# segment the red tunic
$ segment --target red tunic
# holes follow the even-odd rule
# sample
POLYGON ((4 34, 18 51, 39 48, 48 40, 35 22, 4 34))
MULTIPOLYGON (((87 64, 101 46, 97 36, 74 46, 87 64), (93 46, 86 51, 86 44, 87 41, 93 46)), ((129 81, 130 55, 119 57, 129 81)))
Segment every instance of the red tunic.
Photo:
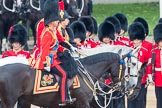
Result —
POLYGON ((87 48, 94 48, 98 46, 99 44, 100 46, 100 43, 95 41, 92 39, 88 39, 85 41, 85 45, 83 45, 87 48))
MULTIPOLYGON (((138 54, 138 59, 141 64, 146 63, 144 62, 148 62, 149 54, 149 50, 143 46, 147 46, 145 44, 145 42, 142 42, 141 48, 139 49, 138 54)), ((145 84, 147 79, 147 73, 146 71, 142 78, 142 84, 145 84)))
POLYGON ((26 57, 27 59, 31 57, 29 51, 20 50, 19 52, 15 52, 15 51, 11 49, 12 50, 9 50, 5 52, 3 52, 2 57, 3 58, 10 56, 17 56, 26 57))
POLYGON ((119 38, 118 36, 118 41, 122 42, 123 43, 125 44, 123 45, 130 47, 131 46, 131 42, 129 38, 125 36, 120 36, 119 38))
MULTIPOLYGON (((155 52, 155 73, 154 74, 155 86, 160 87, 162 87, 162 50, 157 47, 155 49, 151 51, 149 58, 149 62, 151 59, 153 51, 155 52)), ((148 74, 152 74, 152 65, 150 61, 149 64, 147 68, 147 72, 148 74)))
POLYGON ((56 35, 54 31, 48 27, 45 27, 42 32, 41 34, 40 49, 40 53, 38 59, 37 58, 35 68, 38 69, 44 69, 44 63, 47 63, 48 62, 47 57, 50 55, 48 54, 52 54, 54 55, 52 59, 53 63, 52 62, 51 67, 55 66, 56 65, 61 63, 61 62, 57 60, 57 56, 56 52, 58 51, 59 52, 63 52, 64 50, 64 48, 60 45, 59 45, 57 36, 56 35))

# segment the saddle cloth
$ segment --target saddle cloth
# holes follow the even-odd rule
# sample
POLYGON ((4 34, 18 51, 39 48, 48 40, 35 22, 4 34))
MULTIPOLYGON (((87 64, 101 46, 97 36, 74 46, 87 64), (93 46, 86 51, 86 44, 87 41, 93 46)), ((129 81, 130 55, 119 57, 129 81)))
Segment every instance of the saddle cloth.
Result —
MULTIPOLYGON (((58 92, 59 90, 59 85, 56 79, 54 74, 51 73, 46 71, 36 70, 35 82, 34 87, 33 94, 49 93, 50 92, 58 92)), ((80 86, 80 84, 77 74, 73 79, 73 83, 72 85, 74 89, 77 88, 81 87, 80 86)))

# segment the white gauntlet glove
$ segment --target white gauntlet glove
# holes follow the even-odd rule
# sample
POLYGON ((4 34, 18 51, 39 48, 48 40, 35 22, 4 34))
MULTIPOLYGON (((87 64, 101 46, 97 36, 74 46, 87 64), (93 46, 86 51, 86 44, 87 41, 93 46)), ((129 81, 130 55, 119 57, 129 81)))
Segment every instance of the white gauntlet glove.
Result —
POLYGON ((47 71, 50 72, 50 66, 47 66, 43 68, 47 71))
POLYGON ((70 48, 72 52, 77 52, 78 49, 75 47, 71 46, 70 48))
POLYGON ((148 81, 149 83, 153 83, 152 75, 150 74, 148 74, 148 81))

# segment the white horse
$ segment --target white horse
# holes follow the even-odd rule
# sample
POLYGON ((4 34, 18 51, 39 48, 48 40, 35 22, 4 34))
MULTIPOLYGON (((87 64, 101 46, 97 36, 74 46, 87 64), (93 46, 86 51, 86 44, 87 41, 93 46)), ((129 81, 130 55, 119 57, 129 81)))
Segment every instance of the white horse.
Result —
POLYGON ((139 64, 137 57, 137 53, 139 49, 139 48, 134 49, 130 47, 118 45, 102 45, 95 48, 93 48, 87 49, 89 48, 81 49, 79 51, 80 54, 75 55, 75 57, 77 57, 84 58, 84 57, 100 53, 107 52, 111 52, 118 53, 119 50, 123 51, 121 53, 121 57, 126 55, 129 53, 131 53, 131 56, 129 57, 125 57, 125 60, 124 58, 126 68, 125 73, 125 88, 131 90, 129 89, 133 90, 136 87, 138 79, 138 71, 139 67, 138 62, 139 64))

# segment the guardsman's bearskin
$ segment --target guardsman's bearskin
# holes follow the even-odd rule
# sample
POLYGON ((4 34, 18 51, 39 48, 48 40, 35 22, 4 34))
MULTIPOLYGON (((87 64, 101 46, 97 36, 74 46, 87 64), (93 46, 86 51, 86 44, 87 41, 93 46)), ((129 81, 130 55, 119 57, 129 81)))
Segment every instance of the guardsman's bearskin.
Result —
POLYGON ((120 21, 121 29, 122 29, 126 32, 127 32, 128 26, 128 22, 127 18, 124 14, 120 13, 117 13, 113 15, 120 21))
POLYGON ((91 17, 87 16, 83 16, 79 18, 79 21, 83 22, 85 26, 87 31, 91 32, 93 35, 94 31, 94 27, 93 20, 92 21, 91 17))
POLYGON ((158 21, 158 23, 162 23, 162 19, 161 17, 158 21))
POLYGON ((85 41, 86 37, 86 28, 83 22, 79 21, 75 21, 71 23, 70 27, 73 31, 74 35, 74 38, 80 38, 81 39, 81 43, 85 41))
POLYGON ((147 22, 144 18, 138 17, 133 21, 136 22, 141 22, 139 23, 143 24, 143 25, 145 29, 145 33, 147 37, 149 33, 149 27, 147 22))
POLYGON ((24 26, 21 24, 17 24, 15 25, 10 27, 10 29, 8 35, 9 41, 11 44, 15 42, 19 42, 22 46, 26 44, 28 35, 27 31, 25 27, 26 26, 24 26))
POLYGON ((144 40, 145 38, 145 31, 144 27, 141 23, 137 22, 135 22, 131 24, 128 29, 128 34, 131 41, 136 40, 134 39, 144 40))
POLYGON ((46 26, 51 22, 59 20, 59 11, 58 0, 46 0, 44 3, 42 11, 43 12, 44 20, 44 25, 46 26))
POLYGON ((120 33, 121 28, 120 21, 114 16, 109 16, 111 17, 107 17, 104 21, 109 21, 113 24, 115 28, 115 32, 118 33, 120 33))
POLYGON ((101 42, 103 41, 103 38, 108 37, 112 40, 116 39, 115 38, 114 33, 115 35, 115 30, 114 26, 111 22, 105 21, 104 22, 100 24, 98 33, 98 37, 101 42))
POLYGON ((153 31, 154 39, 156 43, 157 43, 162 40, 162 23, 160 23, 156 25, 153 31))
POLYGON ((96 18, 92 16, 89 17, 92 19, 94 27, 94 34, 97 34, 98 30, 98 24, 96 18))

